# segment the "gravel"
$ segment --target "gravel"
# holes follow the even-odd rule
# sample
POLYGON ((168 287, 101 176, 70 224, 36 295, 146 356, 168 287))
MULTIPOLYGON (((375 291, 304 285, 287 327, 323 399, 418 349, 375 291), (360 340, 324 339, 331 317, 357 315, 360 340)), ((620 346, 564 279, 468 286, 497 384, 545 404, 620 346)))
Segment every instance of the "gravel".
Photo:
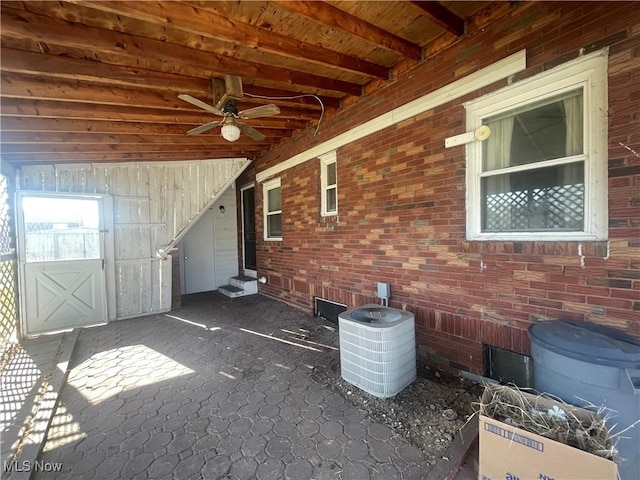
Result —
POLYGON ((340 373, 339 355, 337 351, 328 366, 314 369, 313 378, 327 388, 339 394, 363 412, 371 419, 389 426, 398 434, 423 451, 426 460, 432 465, 441 458, 459 430, 476 410, 483 390, 482 386, 470 380, 424 366, 419 366, 417 379, 394 397, 383 399, 374 396, 343 380, 340 373))

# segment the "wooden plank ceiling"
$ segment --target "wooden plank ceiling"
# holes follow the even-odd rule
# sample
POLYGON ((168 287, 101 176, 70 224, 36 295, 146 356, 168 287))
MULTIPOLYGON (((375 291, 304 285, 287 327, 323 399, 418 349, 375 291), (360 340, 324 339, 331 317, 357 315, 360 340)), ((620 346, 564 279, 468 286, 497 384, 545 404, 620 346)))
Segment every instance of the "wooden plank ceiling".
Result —
POLYGON ((466 34, 467 20, 491 2, 441 1, 79 1, 2 1, 0 5, 1 64, 0 107, 2 160, 17 166, 26 164, 187 160, 243 156, 253 159, 302 130, 317 127, 324 107, 324 119, 422 60, 448 46, 466 34), (183 93, 215 106, 218 97, 213 96, 226 73, 241 76, 244 93, 237 106, 240 111, 270 103, 278 105, 280 114, 241 121, 262 133, 265 138, 257 141, 243 133, 234 143, 220 137, 220 126, 198 135, 186 135, 187 130, 222 118, 178 98, 183 93))

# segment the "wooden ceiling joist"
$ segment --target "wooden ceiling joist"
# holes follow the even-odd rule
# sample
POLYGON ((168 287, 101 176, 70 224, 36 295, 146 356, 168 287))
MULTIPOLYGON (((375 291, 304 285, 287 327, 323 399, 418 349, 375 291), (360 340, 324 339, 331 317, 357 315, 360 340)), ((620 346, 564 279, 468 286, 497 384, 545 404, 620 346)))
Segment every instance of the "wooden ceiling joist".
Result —
MULTIPOLYGON (((137 107, 129 107, 118 105, 110 105, 92 104, 88 109, 86 104, 75 102, 64 102, 40 100, 29 98, 6 98, 2 98, 2 116, 35 117, 40 117, 64 119, 120 121, 125 122, 176 123, 188 125, 197 125, 213 121, 216 117, 203 111, 177 111, 137 107)), ((287 118, 280 115, 266 119, 254 119, 246 121, 254 126, 261 124, 256 122, 273 120, 282 122, 285 128, 289 125, 293 128, 298 128, 301 122, 305 123, 305 118, 317 118, 318 114, 314 112, 310 112, 304 115, 302 111, 298 118, 287 118)))
POLYGON ((116 1, 96 2, 83 0, 82 4, 95 9, 126 16, 159 25, 171 25, 186 32, 208 38, 218 38, 235 43, 240 37, 244 48, 259 48, 285 57, 302 59, 320 64, 328 64, 334 67, 373 77, 387 78, 389 73, 387 68, 356 57, 341 54, 323 47, 295 40, 295 39, 244 23, 221 17, 204 10, 176 2, 120 2, 116 1))
POLYGON ((238 157, 258 158, 274 147, 316 127, 321 118, 332 119, 345 107, 358 102, 359 96, 372 94, 425 58, 432 58, 459 41, 467 28, 470 34, 508 14, 511 4, 481 0, 473 2, 444 2, 359 0, 351 2, 328 0, 309 1, 159 0, 141 2, 105 0, 13 1, 0 1, 0 156, 15 167, 25 164, 173 161, 238 157), (179 98, 184 93, 210 105, 229 94, 224 78, 235 75, 236 90, 244 92, 236 105, 239 112, 272 102, 281 110, 263 109, 264 117, 240 121, 258 130, 266 139, 255 142, 244 132, 235 143, 222 139, 219 126, 198 135, 186 135, 193 128, 235 116, 232 105, 220 104, 224 117, 179 98))
MULTIPOLYGON (((219 144, 223 145, 230 143, 213 132, 207 134, 195 136, 189 136, 182 133, 170 135, 136 134, 112 133, 40 132, 14 132, 3 138, 3 144, 10 150, 10 144, 34 144, 41 143, 54 144, 59 143, 82 144, 138 144, 142 143, 174 145, 187 144, 202 144, 207 137, 209 145, 219 144)), ((254 145, 263 144, 274 144, 279 141, 273 132, 260 130, 269 135, 265 140, 256 141, 242 135, 233 145, 244 144, 254 145)))
POLYGON ((25 12, 5 8, 0 19, 0 36, 10 36, 75 48, 86 48, 88 38, 91 38, 91 47, 98 57, 102 53, 109 55, 116 52, 120 55, 129 57, 138 62, 142 59, 149 59, 161 63, 175 65, 185 65, 240 75, 268 78, 273 81, 289 84, 305 85, 313 89, 336 91, 358 96, 362 94, 362 85, 316 75, 279 68, 264 64, 248 64, 239 60, 204 51, 168 43, 153 39, 123 33, 45 17, 25 12))
MULTIPOLYGON (((0 126, 5 135, 14 132, 35 132, 39 131, 50 132, 65 132, 122 133, 136 133, 169 134, 184 134, 187 130, 205 122, 195 122, 191 124, 182 124, 170 121, 162 122, 122 122, 103 120, 96 120, 36 117, 13 117, 3 115, 0 119, 0 126)), ((282 121, 267 118, 251 120, 250 124, 255 128, 280 129, 282 135, 286 135, 286 130, 292 131, 297 128, 282 121)), ((298 128, 303 126, 298 123, 298 128)))
POLYGON ((415 5, 430 17, 432 21, 457 36, 461 36, 465 34, 465 21, 456 15, 441 4, 439 2, 430 0, 412 0, 411 3, 415 5))
POLYGON ((311 1, 300 1, 278 0, 275 2, 286 9, 303 15, 315 21, 328 26, 339 29, 360 38, 401 54, 414 60, 420 60, 422 56, 422 48, 402 38, 328 4, 323 2, 311 1))
MULTIPOLYGON (((2 154, 5 160, 13 163, 28 164, 94 163, 103 162, 122 162, 145 161, 181 161, 224 158, 230 150, 226 147, 218 149, 213 148, 201 150, 194 152, 183 151, 167 152, 133 152, 129 151, 125 153, 72 153, 54 154, 50 153, 38 154, 2 154)), ((251 158, 261 150, 237 146, 233 151, 233 157, 246 157, 251 158)))
MULTIPOLYGON (((156 153, 170 152, 173 154, 180 152, 186 152, 195 153, 201 151, 207 151, 228 148, 228 144, 214 144, 209 137, 204 137, 201 144, 181 144, 169 147, 165 144, 150 144, 146 143, 134 144, 71 144, 67 143, 57 144, 14 144, 6 145, 2 155, 25 154, 30 154, 37 155, 50 153, 53 154, 60 154, 71 153, 75 154, 108 153, 115 153, 124 154, 128 152, 145 153, 145 152, 156 153)), ((238 144, 238 148, 249 149, 253 148, 257 150, 263 147, 260 145, 251 145, 246 143, 244 144, 238 144)))
POLYGON ((93 83, 127 87, 146 88, 151 90, 170 91, 178 90, 184 93, 192 95, 199 95, 211 90, 210 80, 190 77, 175 74, 115 65, 107 65, 98 61, 57 56, 7 48, 1 48, 0 53, 3 72, 31 75, 44 75, 62 80, 85 81, 93 83))
MULTIPOLYGON (((5 98, 28 98, 38 100, 42 100, 66 102, 75 102, 136 108, 163 109, 178 113, 191 112, 201 112, 201 110, 169 93, 158 91, 99 86, 86 84, 77 84, 66 82, 45 82, 33 77, 21 77, 10 75, 3 75, 0 79, 0 97, 5 98)), ((281 107, 278 117, 283 119, 289 116, 296 118, 300 117, 317 118, 319 114, 315 111, 302 112, 300 107, 281 107)), ((216 117, 211 114, 208 121, 213 121, 216 117)))

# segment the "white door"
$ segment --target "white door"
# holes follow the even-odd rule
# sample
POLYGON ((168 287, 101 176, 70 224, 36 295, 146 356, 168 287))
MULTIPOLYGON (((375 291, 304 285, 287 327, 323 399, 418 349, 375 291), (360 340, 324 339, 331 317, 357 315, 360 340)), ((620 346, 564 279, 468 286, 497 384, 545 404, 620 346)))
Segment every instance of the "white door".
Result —
POLYGON ((181 292, 187 294, 217 290, 220 286, 228 285, 230 278, 238 274, 238 245, 235 189, 229 188, 203 215, 191 228, 180 243, 179 248, 182 256, 181 269, 181 292))
POLYGON ((20 192, 18 196, 18 235, 19 271, 21 291, 21 320, 24 334, 30 335, 53 332, 73 328, 106 323, 107 317, 104 260, 104 232, 101 199, 97 197, 60 194, 39 194, 20 192))
POLYGON ((213 217, 211 210, 208 210, 193 226, 184 237, 181 243, 182 263, 182 268, 184 284, 184 293, 189 294, 215 290, 217 288, 215 276, 215 267, 213 217))

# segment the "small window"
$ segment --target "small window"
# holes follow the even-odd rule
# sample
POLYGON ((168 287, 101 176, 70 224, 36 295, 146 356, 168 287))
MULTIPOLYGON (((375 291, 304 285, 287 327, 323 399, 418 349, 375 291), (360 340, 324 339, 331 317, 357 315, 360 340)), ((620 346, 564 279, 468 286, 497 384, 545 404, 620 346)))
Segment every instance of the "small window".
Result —
POLYGON ((485 141, 472 143, 467 146, 467 235, 468 239, 507 240, 605 239, 607 235, 606 148, 607 135, 606 56, 600 55, 576 61, 506 88, 467 104, 469 131, 486 124, 491 130, 491 136, 485 141))
POLYGON ((264 240, 282 240, 282 220, 281 197, 281 183, 279 178, 263 183, 264 220, 264 240))
POLYGON ((338 210, 337 201, 337 161, 335 152, 330 153, 319 157, 320 161, 321 175, 321 215, 324 216, 337 215, 338 210))

